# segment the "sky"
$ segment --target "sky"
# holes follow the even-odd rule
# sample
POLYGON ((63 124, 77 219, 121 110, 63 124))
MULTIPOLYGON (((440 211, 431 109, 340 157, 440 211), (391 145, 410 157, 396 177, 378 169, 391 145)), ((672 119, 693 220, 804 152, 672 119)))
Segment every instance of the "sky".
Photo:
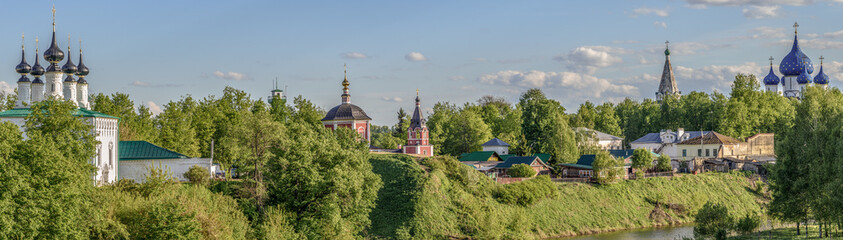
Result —
POLYGON ((763 78, 769 70, 772 55, 776 75, 779 62, 790 50, 794 34, 793 24, 798 20, 800 45, 818 69, 820 55, 825 57, 824 71, 831 77, 831 86, 838 87, 843 77, 843 9, 843 0, 826 1, 796 0, 553 1, 96 1, 16 1, 5 3, 0 12, 0 62, 8 71, 0 71, 0 91, 12 92, 19 77, 13 70, 20 60, 21 34, 25 34, 27 61, 34 64, 35 36, 39 37, 41 53, 50 45, 52 4, 56 7, 57 42, 66 50, 69 34, 74 62, 78 63, 79 39, 82 43, 86 65, 92 70, 87 78, 90 93, 128 93, 134 102, 160 112, 165 104, 188 95, 198 98, 221 95, 225 85, 244 90, 255 99, 268 97, 276 78, 291 100, 300 95, 326 110, 340 103, 344 63, 347 67, 353 103, 363 108, 377 125, 394 125, 399 107, 411 112, 417 88, 420 92, 423 109, 428 113, 435 102, 448 102, 460 105, 490 94, 516 103, 520 94, 531 88, 541 88, 548 96, 561 102, 568 112, 574 112, 585 100, 597 103, 654 98, 664 64, 665 41, 670 41, 671 59, 680 91, 688 93, 695 91, 728 93, 736 73, 751 73, 763 78))

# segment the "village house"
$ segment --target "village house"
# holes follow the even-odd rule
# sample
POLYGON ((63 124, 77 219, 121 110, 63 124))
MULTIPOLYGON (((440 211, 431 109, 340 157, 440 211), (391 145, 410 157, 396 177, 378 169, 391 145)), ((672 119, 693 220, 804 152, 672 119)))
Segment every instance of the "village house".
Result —
POLYGON ((497 138, 493 138, 493 139, 481 145, 482 149, 482 151, 493 151, 497 153, 499 155, 509 155, 509 151, 510 144, 507 143, 497 138))
POLYGON ((583 127, 578 127, 573 130, 582 137, 579 138, 584 140, 582 144, 587 144, 594 145, 598 147, 603 150, 623 150, 623 138, 616 136, 611 135, 606 133, 583 127))
POLYGON ((774 144, 774 134, 770 133, 757 134, 747 138, 745 142, 716 132, 711 132, 699 137, 693 138, 682 142, 678 145, 682 160, 691 160, 688 165, 689 171, 694 171, 696 166, 702 166, 701 171, 715 171, 746 170, 757 172, 763 163, 775 163, 774 144))
POLYGON ((661 155, 666 154, 673 159, 681 159, 681 156, 677 150, 677 143, 709 133, 709 131, 690 131, 686 132, 683 128, 679 128, 676 132, 669 130, 663 130, 658 133, 649 133, 642 137, 630 143, 631 148, 634 149, 644 148, 661 155))
POLYGON ((152 166, 169 172, 174 177, 180 181, 189 181, 183 176, 192 166, 199 166, 204 168, 212 175, 215 169, 210 158, 192 158, 145 141, 119 141, 119 164, 118 175, 120 179, 129 179, 139 183, 144 182, 152 166))
POLYGON ((536 171, 537 175, 550 175, 550 167, 537 156, 524 156, 522 157, 510 157, 504 161, 499 163, 494 167, 494 171, 497 176, 502 177, 509 177, 508 170, 513 166, 519 164, 525 164, 531 167, 536 171))
MULTIPOLYGON (((576 163, 572 164, 564 163, 559 165, 561 172, 561 178, 589 178, 593 176, 593 169, 592 164, 597 155, 591 154, 587 154, 581 156, 576 163)), ((631 160, 634 150, 608 150, 609 154, 617 160, 623 161, 623 173, 622 178, 627 179, 632 173, 631 164, 631 160)), ((651 152, 653 158, 658 157, 658 154, 651 152)))

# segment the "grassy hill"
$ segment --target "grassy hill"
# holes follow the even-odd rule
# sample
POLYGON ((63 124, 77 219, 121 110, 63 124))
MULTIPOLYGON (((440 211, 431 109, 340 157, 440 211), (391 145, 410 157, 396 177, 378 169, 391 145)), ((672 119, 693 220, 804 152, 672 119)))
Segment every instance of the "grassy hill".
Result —
POLYGON ((671 178, 652 178, 601 186, 578 183, 555 183, 546 178, 538 178, 519 183, 504 185, 498 184, 482 174, 450 157, 437 157, 418 160, 412 157, 401 155, 372 154, 370 159, 375 173, 381 176, 384 186, 379 193, 377 206, 370 215, 372 226, 367 233, 373 238, 418 239, 471 238, 490 239, 533 239, 692 222, 694 213, 708 200, 724 203, 733 215, 740 216, 750 212, 761 213, 760 203, 766 201, 756 193, 759 185, 739 174, 716 173, 697 175, 683 175, 671 178))

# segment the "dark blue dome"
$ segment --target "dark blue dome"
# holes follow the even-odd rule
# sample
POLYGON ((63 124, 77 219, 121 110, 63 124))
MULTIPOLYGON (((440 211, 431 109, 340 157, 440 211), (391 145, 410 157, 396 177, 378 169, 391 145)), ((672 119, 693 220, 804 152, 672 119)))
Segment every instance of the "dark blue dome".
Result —
POLYGON ((802 74, 799 75, 796 79, 798 84, 807 84, 812 82, 812 77, 808 72, 803 70, 802 74))
POLYGON ((775 74, 771 64, 770 70, 768 74, 763 80, 765 85, 778 85, 780 81, 779 77, 775 74))
POLYGON ((61 68, 62 71, 67 75, 75 75, 78 69, 77 67, 72 61, 70 53, 70 47, 68 47, 67 61, 66 62, 61 68))
POLYGON ((801 50, 798 44, 798 39, 795 35, 792 48, 789 54, 784 57, 779 66, 779 71, 785 76, 793 76, 800 75, 806 69, 808 74, 813 73, 813 67, 811 61, 801 50))
POLYGON ((35 62, 30 73, 30 74, 38 79, 38 77, 44 75, 45 71, 45 70, 40 64, 40 62, 38 56, 38 51, 36 50, 35 58, 36 58, 35 62))
POLYGON ((26 62, 25 55, 24 51, 22 49, 22 53, 21 62, 17 65, 15 69, 17 73, 18 73, 25 76, 26 75, 32 70, 32 67, 26 62))
POLYGON ((828 84, 829 80, 829 79, 828 75, 823 72, 823 69, 822 64, 817 75, 814 77, 813 82, 816 84, 828 84))

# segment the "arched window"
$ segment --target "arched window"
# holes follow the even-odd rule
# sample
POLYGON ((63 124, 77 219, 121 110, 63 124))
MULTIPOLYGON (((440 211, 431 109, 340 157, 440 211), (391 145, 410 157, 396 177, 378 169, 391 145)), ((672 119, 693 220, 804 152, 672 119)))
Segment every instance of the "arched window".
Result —
POLYGON ((113 142, 109 143, 109 162, 110 166, 114 166, 114 161, 113 146, 113 142))

